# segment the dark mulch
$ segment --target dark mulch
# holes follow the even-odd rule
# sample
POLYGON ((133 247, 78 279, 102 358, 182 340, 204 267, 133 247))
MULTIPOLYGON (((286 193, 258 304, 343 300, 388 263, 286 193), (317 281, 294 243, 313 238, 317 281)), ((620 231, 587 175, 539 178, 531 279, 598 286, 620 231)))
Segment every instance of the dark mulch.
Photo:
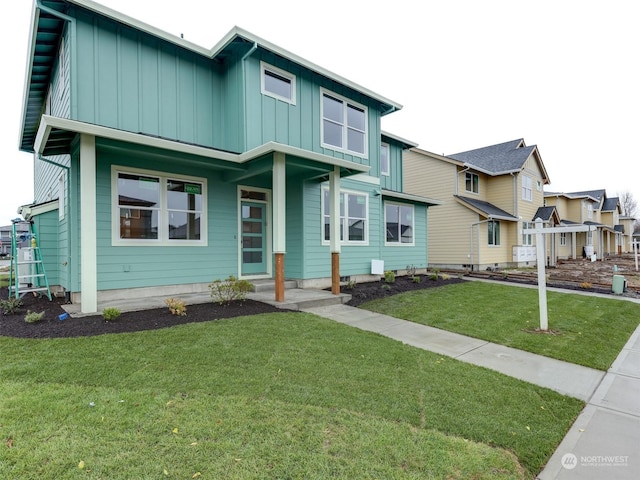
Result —
MULTIPOLYGON (((63 307, 64 299, 55 298, 51 301, 44 297, 28 294, 22 299, 23 305, 15 314, 5 315, 0 312, 0 336, 24 338, 56 338, 90 336, 111 333, 119 333, 158 329, 186 323, 200 322, 246 315, 280 312, 286 311, 264 303, 250 300, 236 301, 223 305, 212 302, 201 304, 187 305, 187 316, 177 316, 170 314, 168 308, 162 308, 123 313, 114 321, 106 322, 101 315, 97 315, 75 318, 69 317, 62 321, 57 317, 64 313, 63 307), (28 323, 23 319, 28 311, 46 313, 42 321, 35 323, 28 323)), ((420 276, 420 282, 414 282, 410 277, 398 277, 394 283, 386 285, 385 281, 360 283, 351 289, 343 287, 341 291, 352 295, 352 299, 347 305, 356 306, 368 301, 408 291, 435 287, 464 281, 456 278, 432 280, 426 276, 420 276)), ((8 298, 8 289, 4 286, 0 291, 0 299, 4 300, 8 298)))
MULTIPOLYGON (((62 321, 57 317, 65 312, 61 306, 65 300, 54 298, 50 302, 47 297, 27 295, 22 299, 23 305, 14 315, 3 315, 0 311, 0 336, 6 336, 24 338, 55 338, 89 336, 111 333, 119 333, 158 329, 181 324, 208 321, 225 318, 263 313, 281 312, 284 311, 268 304, 250 300, 236 301, 223 305, 212 302, 201 304, 187 305, 187 316, 176 316, 171 314, 167 308, 161 308, 130 312, 124 312, 115 320, 107 323, 101 314, 76 318, 69 317, 62 321), (36 323, 26 323, 24 318, 27 311, 38 312, 45 312, 44 319, 36 323)), ((6 287, 0 289, 0 299, 6 300, 8 292, 6 287)))

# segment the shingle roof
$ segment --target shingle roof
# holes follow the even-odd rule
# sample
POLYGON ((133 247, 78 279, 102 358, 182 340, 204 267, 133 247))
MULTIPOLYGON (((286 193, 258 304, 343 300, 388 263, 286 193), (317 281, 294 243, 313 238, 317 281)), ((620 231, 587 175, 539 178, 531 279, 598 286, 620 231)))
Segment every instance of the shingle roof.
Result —
POLYGON ((502 174, 511 172, 520 171, 527 160, 536 147, 534 146, 525 146, 523 138, 499 144, 485 147, 446 156, 463 162, 467 165, 489 174, 502 174))
POLYGON ((538 218, 541 218, 543 221, 547 221, 551 220, 553 213, 555 210, 555 206, 545 206, 547 207, 542 207, 538 208, 538 209, 534 215, 532 221, 534 221, 538 218))
POLYGON ((606 198, 601 208, 601 211, 606 211, 608 212, 617 210, 619 203, 619 198, 617 197, 613 197, 609 198, 606 198))
POLYGON ((488 217, 492 217, 500 219, 511 220, 517 221, 518 219, 512 215, 505 211, 488 202, 481 200, 473 198, 456 195, 453 196, 463 203, 481 212, 488 217))

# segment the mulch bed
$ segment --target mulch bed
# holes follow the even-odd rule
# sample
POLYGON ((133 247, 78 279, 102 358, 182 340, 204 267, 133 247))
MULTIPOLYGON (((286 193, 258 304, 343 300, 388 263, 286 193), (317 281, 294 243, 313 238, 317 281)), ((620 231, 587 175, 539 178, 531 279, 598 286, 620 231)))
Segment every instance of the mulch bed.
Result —
MULTIPOLYGON (((161 308, 130 312, 124 312, 114 321, 106 322, 101 314, 76 318, 69 317, 62 321, 57 317, 65 312, 62 307, 64 299, 54 297, 52 301, 45 297, 28 294, 22 299, 23 306, 15 314, 5 315, 0 312, 0 336, 24 338, 56 338, 92 336, 110 333, 119 333, 158 329, 181 324, 208 321, 239 316, 288 311, 280 309, 268 304, 251 300, 236 301, 223 305, 212 302, 201 304, 187 305, 187 316, 176 316, 171 314, 167 308, 161 308), (35 312, 45 312, 44 318, 36 323, 28 323, 23 319, 28 311, 35 312)), ((347 305, 356 306, 368 301, 408 291, 430 288, 465 281, 457 278, 433 280, 426 276, 420 275, 420 282, 414 282, 410 277, 397 277, 394 283, 387 284, 383 281, 356 284, 353 288, 342 287, 342 292, 352 295, 352 299, 347 305)), ((0 300, 8 299, 8 289, 4 286, 0 291, 0 300)))

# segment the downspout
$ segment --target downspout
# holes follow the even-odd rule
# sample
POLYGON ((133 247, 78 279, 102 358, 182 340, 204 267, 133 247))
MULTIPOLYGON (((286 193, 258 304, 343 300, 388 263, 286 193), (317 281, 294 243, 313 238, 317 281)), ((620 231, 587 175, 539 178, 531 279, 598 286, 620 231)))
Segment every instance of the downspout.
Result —
MULTIPOLYGON (((246 87, 246 71, 245 60, 253 54, 257 50, 258 46, 257 42, 253 42, 252 47, 241 57, 242 73, 242 83, 243 87, 242 102, 242 111, 246 118, 247 113, 246 108, 246 93, 244 90, 246 87)), ((242 123, 244 123, 245 127, 243 131, 243 142, 242 151, 247 151, 247 142, 246 121, 242 123)))
POLYGON ((470 227, 470 253, 469 253, 471 269, 473 270, 473 227, 476 226, 478 227, 478 272, 480 267, 480 237, 479 226, 484 223, 487 223, 494 220, 491 215, 485 220, 479 221, 471 224, 470 227))

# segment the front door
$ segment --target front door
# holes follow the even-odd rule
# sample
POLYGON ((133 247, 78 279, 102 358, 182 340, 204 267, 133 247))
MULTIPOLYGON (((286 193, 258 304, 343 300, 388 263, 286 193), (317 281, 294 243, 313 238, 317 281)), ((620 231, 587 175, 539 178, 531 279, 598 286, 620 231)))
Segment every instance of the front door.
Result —
POLYGON ((263 274, 267 273, 266 211, 266 204, 247 201, 241 201, 241 241, 242 275, 246 276, 263 274))

